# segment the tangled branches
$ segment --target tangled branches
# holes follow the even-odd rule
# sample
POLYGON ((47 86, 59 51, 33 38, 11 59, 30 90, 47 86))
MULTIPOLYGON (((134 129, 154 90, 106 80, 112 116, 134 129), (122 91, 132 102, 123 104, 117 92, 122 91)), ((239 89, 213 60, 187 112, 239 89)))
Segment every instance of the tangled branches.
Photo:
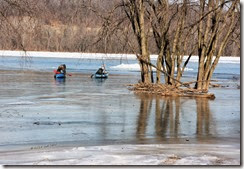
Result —
POLYGON ((212 99, 215 99, 215 95, 211 93, 207 93, 201 90, 199 90, 191 88, 181 88, 170 85, 161 84, 157 84, 137 83, 138 84, 134 84, 128 85, 129 89, 130 90, 135 92, 136 93, 146 93, 159 95, 163 96, 167 96, 186 97, 200 97, 212 99))

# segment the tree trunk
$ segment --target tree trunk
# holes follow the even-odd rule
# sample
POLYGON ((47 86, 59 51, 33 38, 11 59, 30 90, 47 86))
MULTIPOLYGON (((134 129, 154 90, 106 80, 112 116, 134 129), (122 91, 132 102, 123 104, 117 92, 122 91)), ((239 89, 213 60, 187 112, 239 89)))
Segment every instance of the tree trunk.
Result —
MULTIPOLYGON (((141 56, 143 60, 149 60, 149 55, 148 50, 147 41, 145 33, 144 15, 144 7, 143 0, 139 0, 139 19, 140 35, 140 41, 141 53, 142 51, 141 56)), ((144 83, 150 83, 151 81, 150 82, 149 68, 147 64, 143 63, 141 63, 142 65, 142 70, 141 70, 143 78, 142 81, 144 83)))
MULTIPOLYGON (((221 55, 222 55, 223 51, 227 44, 229 39, 235 28, 235 18, 236 16, 234 10, 236 8, 233 8, 233 10, 231 18, 231 24, 226 35, 225 36, 224 40, 222 41, 216 57, 211 67, 207 80, 208 80, 205 88, 208 89, 209 84, 212 77, 214 71, 217 65, 221 55)), ((235 4, 233 5, 237 5, 236 3, 239 1, 235 1, 235 4)))
MULTIPOLYGON (((221 10, 218 10, 216 16, 217 17, 216 20, 217 22, 214 29, 213 37, 209 43, 210 43, 209 47, 208 58, 205 64, 204 84, 203 87, 204 90, 208 90, 210 81, 212 77, 212 75, 218 63, 219 59, 222 54, 225 47, 228 42, 229 39, 235 28, 236 21, 235 18, 236 17, 235 13, 234 9, 235 10, 238 0, 234 1, 236 2, 233 2, 228 12, 229 13, 230 11, 231 17, 231 22, 228 30, 224 37, 223 41, 221 43, 216 57, 214 61, 211 66, 212 59, 217 47, 217 43, 219 39, 219 35, 221 31, 216 32, 219 28, 217 24, 220 22, 219 16, 221 11, 223 8, 222 6, 221 10)), ((224 23, 221 30, 226 29, 227 13, 224 19, 224 23)))

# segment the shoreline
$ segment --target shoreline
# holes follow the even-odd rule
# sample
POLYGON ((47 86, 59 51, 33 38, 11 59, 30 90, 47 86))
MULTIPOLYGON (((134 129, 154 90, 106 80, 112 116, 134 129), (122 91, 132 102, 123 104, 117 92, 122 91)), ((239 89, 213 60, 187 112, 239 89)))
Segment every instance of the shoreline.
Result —
POLYGON ((36 149, 11 152, 1 153, 0 158, 0 163, 7 165, 11 164, 12 165, 240 165, 240 148, 238 144, 231 145, 225 144, 166 144, 168 145, 160 144, 145 144, 147 145, 139 144, 134 145, 132 144, 123 144, 119 145, 91 146, 65 147, 47 147, 44 149, 36 149))
MULTIPOLYGON (((59 58, 86 59, 124 59, 135 60, 137 59, 135 54, 122 54, 112 53, 108 54, 102 53, 92 53, 72 52, 59 52, 39 51, 18 51, 4 50, 0 50, 0 56, 5 57, 7 56, 12 57, 12 56, 17 57, 29 57, 27 56, 33 57, 52 58, 59 58)), ((240 63, 240 56, 221 56, 220 59, 220 61, 225 60, 233 60, 240 63)), ((198 56, 194 55, 191 57, 191 61, 197 62, 198 60, 198 56)), ((157 56, 159 55, 152 54, 150 55, 152 60, 157 60, 157 56)), ((186 60, 188 56, 187 54, 185 57, 184 55, 184 60, 186 60)))

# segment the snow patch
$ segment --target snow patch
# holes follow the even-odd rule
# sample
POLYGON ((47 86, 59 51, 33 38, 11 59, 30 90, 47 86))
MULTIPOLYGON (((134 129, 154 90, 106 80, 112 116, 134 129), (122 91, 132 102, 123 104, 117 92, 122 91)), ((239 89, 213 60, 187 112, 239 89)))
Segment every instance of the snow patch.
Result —
MULTIPOLYGON (((117 70, 125 70, 136 71, 140 71, 140 65, 138 64, 123 64, 122 62, 122 64, 114 66, 111 66, 110 69, 117 70)), ((187 68, 187 67, 183 70, 186 71, 192 71, 195 69, 191 68, 187 68)), ((177 71, 177 67, 175 67, 175 71, 177 71)), ((156 71, 155 67, 154 69, 153 67, 153 71, 156 71)))
POLYGON ((194 144, 158 144, 136 145, 118 145, 96 146, 79 147, 67 148, 69 147, 46 149, 44 151, 36 150, 29 150, 14 152, 0 153, 0 164, 21 165, 26 164, 43 165, 240 165, 240 152, 239 148, 235 146, 215 145, 208 144, 199 146, 194 144), (209 153, 210 149, 214 151, 214 154, 209 153), (228 153, 223 154, 223 152, 232 152, 232 154, 228 153))
POLYGON ((36 104, 34 102, 26 101, 21 101, 17 102, 7 103, 7 105, 29 105, 36 104))
POLYGON ((123 64, 122 62, 122 64, 115 66, 111 66, 110 69, 119 70, 130 70, 139 71, 140 69, 140 65, 138 64, 123 64))
POLYGON ((220 159, 214 156, 207 156, 205 155, 201 157, 196 157, 192 156, 183 158, 176 161, 175 161, 174 165, 187 165, 191 164, 198 165, 211 165, 216 164, 214 163, 220 159))

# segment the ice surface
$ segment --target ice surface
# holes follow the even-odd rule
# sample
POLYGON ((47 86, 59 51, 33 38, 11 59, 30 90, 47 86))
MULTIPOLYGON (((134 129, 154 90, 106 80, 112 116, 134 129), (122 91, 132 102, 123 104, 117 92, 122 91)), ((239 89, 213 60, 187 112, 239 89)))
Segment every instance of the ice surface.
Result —
POLYGON ((240 153, 238 147, 227 145, 220 145, 204 144, 200 145, 192 144, 159 144, 137 145, 125 144, 127 145, 90 146, 86 147, 79 147, 71 148, 67 147, 59 148, 50 148, 36 149, 27 151, 9 152, 0 154, 0 163, 3 164, 28 165, 240 165, 240 161, 239 157, 240 153))
MULTIPOLYGON (((58 58, 76 58, 81 59, 79 58, 86 59, 130 59, 135 60, 136 58, 137 57, 133 54, 114 54, 94 53, 87 53, 67 52, 50 52, 38 51, 40 52, 32 51, 26 51, 28 52, 20 51, 16 51, 0 50, 0 56, 18 56, 23 57, 27 56, 36 57, 58 58)), ((223 56, 221 57, 220 58, 219 63, 233 63, 240 64, 240 57, 233 57, 223 56)), ((198 56, 192 56, 190 60, 192 62, 198 62, 198 56)), ((157 59, 157 55, 150 55, 150 56, 152 60, 156 60, 157 59)), ((184 56, 184 59, 185 61, 188 57, 189 56, 184 56)))

